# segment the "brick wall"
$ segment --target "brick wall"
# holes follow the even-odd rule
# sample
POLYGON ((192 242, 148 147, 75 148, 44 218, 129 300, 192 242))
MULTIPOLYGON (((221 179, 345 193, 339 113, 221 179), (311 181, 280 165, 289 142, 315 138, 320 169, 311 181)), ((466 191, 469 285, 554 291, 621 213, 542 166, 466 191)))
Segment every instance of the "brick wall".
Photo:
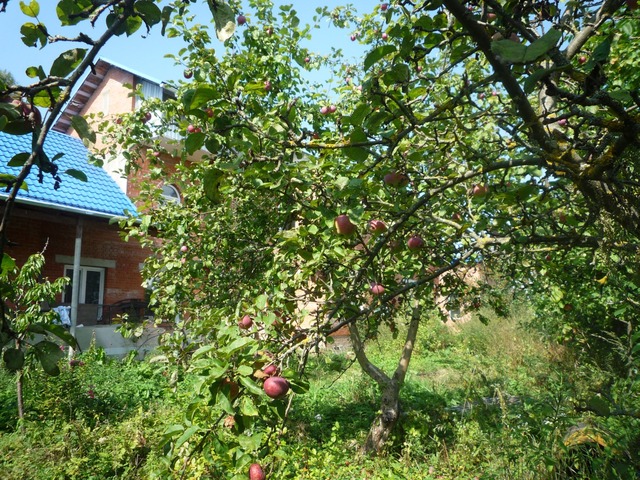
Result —
MULTIPOLYGON (((52 280, 64 275, 64 266, 66 262, 60 262, 59 256, 73 257, 76 232, 76 217, 62 213, 51 213, 44 210, 19 207, 14 210, 8 234, 9 240, 19 245, 7 247, 6 252, 16 259, 17 263, 21 266, 30 254, 41 251, 46 247, 44 254, 46 260, 44 276, 52 280)), ((107 220, 85 217, 83 229, 82 257, 115 263, 115 268, 107 267, 105 273, 104 304, 110 304, 127 298, 144 298, 145 293, 142 283, 139 266, 150 253, 134 241, 124 242, 120 237, 117 225, 109 225, 107 220)))

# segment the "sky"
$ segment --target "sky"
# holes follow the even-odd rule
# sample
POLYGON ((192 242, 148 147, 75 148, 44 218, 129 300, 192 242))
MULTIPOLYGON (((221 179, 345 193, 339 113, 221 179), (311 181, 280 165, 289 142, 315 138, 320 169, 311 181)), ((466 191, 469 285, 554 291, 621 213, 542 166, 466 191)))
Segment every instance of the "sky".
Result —
MULTIPOLYGON (((174 65, 174 60, 163 57, 168 53, 177 54, 183 44, 181 39, 163 37, 160 33, 160 28, 156 25, 147 36, 146 29, 142 28, 130 37, 117 37, 110 40, 99 56, 110 60, 154 79, 164 81, 176 80, 182 78, 183 68, 174 65)), ((20 28, 25 22, 34 21, 22 13, 20 9, 19 0, 9 0, 6 12, 0 14, 0 69, 9 71, 19 84, 28 84, 33 82, 25 74, 27 67, 42 65, 46 72, 57 56, 76 45, 63 42, 48 45, 42 49, 25 46, 21 39, 20 28)), ((341 31, 339 36, 335 34, 337 30, 327 24, 326 31, 313 31, 316 38, 308 47, 319 53, 330 53, 330 46, 343 48, 348 56, 355 57, 360 55, 357 43, 349 41, 348 31, 341 31)), ((288 3, 293 5, 298 12, 302 23, 310 23, 317 7, 324 6, 331 8, 349 3, 345 0, 278 0, 276 4, 288 3)), ((56 0, 40 0, 40 13, 39 20, 47 26, 49 33, 56 34, 72 35, 69 28, 61 28, 55 13, 56 0)), ((204 0, 199 0, 198 4, 192 6, 192 11, 198 15, 197 22, 205 24, 211 21, 211 14, 204 0)), ((81 31, 97 38, 99 31, 92 32, 89 25, 83 25, 81 31)), ((365 2, 372 8, 378 2, 368 0, 365 2)), ((215 39, 213 48, 219 49, 222 45, 215 39)), ((365 4, 364 0, 354 0, 361 5, 365 4)))

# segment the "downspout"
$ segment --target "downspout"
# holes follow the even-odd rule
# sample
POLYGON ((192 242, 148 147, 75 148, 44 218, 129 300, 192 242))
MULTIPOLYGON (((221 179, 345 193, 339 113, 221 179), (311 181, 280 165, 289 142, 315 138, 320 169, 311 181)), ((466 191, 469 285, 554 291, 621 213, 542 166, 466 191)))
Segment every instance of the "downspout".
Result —
MULTIPOLYGON (((70 317, 71 325, 70 330, 70 334, 75 337, 78 313, 78 309, 80 288, 80 265, 83 231, 83 217, 78 215, 76 226, 76 234, 74 252, 72 288, 71 308, 70 317)), ((69 348, 69 359, 73 356, 74 352, 73 348, 69 348)))

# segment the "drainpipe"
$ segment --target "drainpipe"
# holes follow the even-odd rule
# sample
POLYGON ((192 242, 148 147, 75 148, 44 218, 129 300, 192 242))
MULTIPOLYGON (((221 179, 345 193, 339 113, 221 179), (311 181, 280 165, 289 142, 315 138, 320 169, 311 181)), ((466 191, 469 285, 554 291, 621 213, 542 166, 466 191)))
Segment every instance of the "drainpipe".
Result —
MULTIPOLYGON (((70 316, 71 323, 70 334, 75 337, 78 313, 80 282, 80 265, 83 230, 83 219, 80 215, 77 219, 76 228, 76 234, 74 252, 72 287, 71 309, 70 316)), ((69 348, 69 359, 73 356, 74 352, 73 348, 69 348)))

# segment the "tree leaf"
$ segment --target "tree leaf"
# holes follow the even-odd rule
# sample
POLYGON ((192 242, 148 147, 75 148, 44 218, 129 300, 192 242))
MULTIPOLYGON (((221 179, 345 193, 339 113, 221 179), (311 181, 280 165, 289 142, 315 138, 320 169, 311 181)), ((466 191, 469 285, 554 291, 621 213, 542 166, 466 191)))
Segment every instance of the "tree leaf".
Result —
POLYGON ((56 59, 53 63, 50 71, 50 75, 56 77, 67 77, 83 60, 86 54, 86 49, 75 48, 62 53, 56 59))
POLYGON ((222 196, 219 190, 219 187, 224 177, 224 172, 218 169, 210 169, 204 174, 203 181, 203 187, 205 195, 211 202, 217 204, 222 201, 222 196))
POLYGON ((3 359, 7 368, 12 371, 16 371, 21 369, 24 364, 24 353, 22 350, 14 348, 6 349, 3 355, 3 359))
POLYGON ((540 38, 536 40, 530 45, 526 49, 524 60, 525 63, 533 62, 544 55, 556 46, 562 35, 560 31, 554 28, 552 28, 540 38))
POLYGON ((196 425, 192 425, 192 426, 186 429, 180 437, 176 440, 175 444, 175 448, 178 449, 179 448, 186 442, 197 432, 200 430, 200 427, 196 425))
POLYGON ((173 7, 167 6, 165 6, 162 11, 161 18, 162 18, 162 22, 161 35, 165 35, 166 30, 166 26, 167 26, 171 18, 171 16, 173 12, 173 7))
POLYGON ((228 5, 219 1, 208 0, 208 4, 214 19, 216 30, 216 35, 219 40, 223 42, 230 38, 234 34, 236 26, 235 19, 235 15, 233 9, 228 5))
POLYGON ((47 340, 44 340, 34 345, 34 350, 35 354, 46 373, 52 376, 57 376, 60 372, 58 365, 57 366, 58 361, 64 357, 64 353, 57 344, 47 340))
POLYGON ((14 271, 16 267, 16 263, 14 259, 6 253, 3 253, 2 261, 0 264, 0 277, 6 277, 10 272, 14 271))
POLYGON ((197 133, 193 133, 188 135, 185 141, 185 148, 190 155, 199 150, 203 147, 206 137, 204 133, 201 132, 197 133))
POLYGON ((42 48, 47 44, 48 40, 47 36, 42 29, 41 26, 30 22, 21 25, 20 32, 22 36, 21 39, 24 44, 29 47, 37 47, 39 41, 42 48))
POLYGON ((494 53, 500 57, 504 61, 510 63, 523 63, 526 53, 527 47, 521 43, 502 39, 504 40, 497 40, 492 42, 491 47, 494 53))
POLYGON ((38 17, 40 9, 38 2, 35 0, 30 0, 32 1, 28 4, 20 0, 20 8, 22 12, 26 15, 30 17, 38 17))
POLYGON ((85 173, 79 170, 75 169, 66 169, 65 174, 69 175, 74 178, 83 182, 87 182, 89 180, 88 179, 85 173))
POLYGON ((141 0, 135 3, 135 9, 140 15, 145 23, 150 26, 154 25, 158 23, 162 20, 162 13, 159 7, 153 1, 147 0, 141 0))
POLYGON ((9 162, 8 161, 7 166, 12 167, 22 167, 30 157, 30 154, 26 152, 22 152, 13 156, 9 162))
POLYGON ((370 51, 365 58, 364 63, 364 71, 368 70, 373 65, 384 57, 392 53, 396 52, 397 48, 393 45, 383 45, 378 47, 377 47, 370 51))
POLYGON ((96 134, 90 126, 84 117, 80 115, 75 115, 71 120, 71 124, 82 140, 87 139, 92 143, 96 143, 96 134))
POLYGON ((188 96, 185 96, 183 103, 185 107, 188 111, 197 109, 207 103, 211 100, 215 99, 217 95, 215 89, 209 86, 199 86, 194 90, 189 92, 188 96))

